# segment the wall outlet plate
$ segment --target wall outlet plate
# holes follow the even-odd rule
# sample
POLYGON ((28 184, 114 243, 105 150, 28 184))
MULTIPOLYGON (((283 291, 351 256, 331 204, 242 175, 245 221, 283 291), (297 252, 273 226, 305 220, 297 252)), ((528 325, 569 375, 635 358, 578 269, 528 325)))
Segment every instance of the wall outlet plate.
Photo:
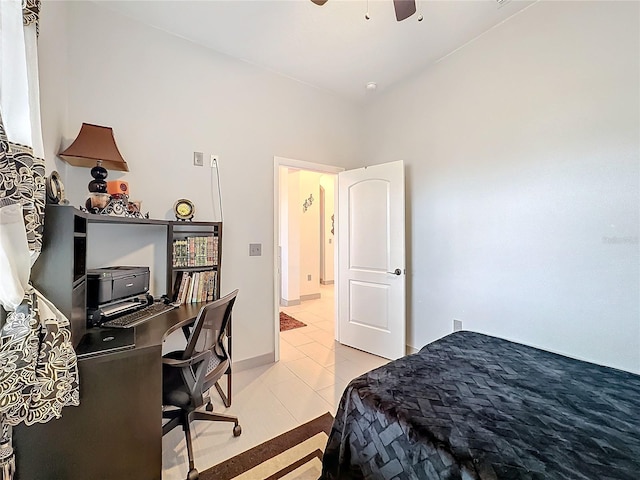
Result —
POLYGON ((214 154, 211 154, 210 157, 210 167, 213 168, 218 168, 219 156, 214 154))
POLYGON ((453 330, 454 332, 462 330, 462 321, 460 320, 454 319, 453 322, 453 330))
POLYGON ((257 243, 258 244, 249 244, 249 256, 261 256, 261 244, 257 243))
POLYGON ((203 166, 204 162, 203 157, 204 159, 203 154, 202 152, 194 152, 193 161, 194 166, 203 166))

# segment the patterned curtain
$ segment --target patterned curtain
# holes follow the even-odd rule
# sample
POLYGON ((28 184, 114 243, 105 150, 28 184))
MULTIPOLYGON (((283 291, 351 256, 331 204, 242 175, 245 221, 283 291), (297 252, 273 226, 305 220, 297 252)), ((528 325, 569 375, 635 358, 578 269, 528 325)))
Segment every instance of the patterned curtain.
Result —
POLYGON ((36 26, 36 34, 39 34, 39 17, 41 5, 41 0, 27 0, 23 2, 23 25, 26 27, 33 24, 36 26))
POLYGON ((71 342, 69 322, 59 310, 29 284, 30 269, 41 249, 45 200, 43 148, 40 127, 36 42, 40 0, 0 0, 0 50, 4 53, 0 59, 0 304, 8 315, 0 331, 0 480, 12 479, 16 467, 12 443, 12 427, 21 423, 28 425, 43 423, 60 416, 63 406, 79 404, 77 361, 71 342), (5 129, 2 115, 11 129, 5 129))

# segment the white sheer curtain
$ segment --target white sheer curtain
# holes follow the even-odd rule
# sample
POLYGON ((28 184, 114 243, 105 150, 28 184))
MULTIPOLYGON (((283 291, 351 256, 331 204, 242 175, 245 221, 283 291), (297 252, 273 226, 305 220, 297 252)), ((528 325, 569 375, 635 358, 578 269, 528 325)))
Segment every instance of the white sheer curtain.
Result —
POLYGON ((37 53, 37 13, 40 1, 10 0, 0 0, 0 109, 9 141, 32 148, 35 156, 40 158, 44 157, 44 152, 41 129, 37 53), (23 15, 23 5, 27 13, 23 15))

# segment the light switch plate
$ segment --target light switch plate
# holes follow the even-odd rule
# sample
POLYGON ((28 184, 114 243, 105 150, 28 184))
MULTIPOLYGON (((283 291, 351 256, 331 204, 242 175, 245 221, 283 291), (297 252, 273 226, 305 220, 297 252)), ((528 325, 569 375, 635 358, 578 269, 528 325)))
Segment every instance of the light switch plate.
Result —
POLYGON ((203 158, 203 153, 201 152, 194 152, 193 162, 194 166, 203 166, 204 163, 203 158))

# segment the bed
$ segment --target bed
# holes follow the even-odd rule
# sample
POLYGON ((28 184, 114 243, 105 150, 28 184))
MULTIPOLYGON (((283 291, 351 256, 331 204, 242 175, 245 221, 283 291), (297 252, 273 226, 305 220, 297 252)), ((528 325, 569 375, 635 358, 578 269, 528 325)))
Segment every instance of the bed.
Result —
POLYGON ((417 353, 402 358, 354 379, 344 391, 323 458, 322 480, 347 479, 388 479, 488 480, 501 479, 640 480, 640 376, 558 355, 501 339, 471 332, 456 332, 426 346, 417 353))

